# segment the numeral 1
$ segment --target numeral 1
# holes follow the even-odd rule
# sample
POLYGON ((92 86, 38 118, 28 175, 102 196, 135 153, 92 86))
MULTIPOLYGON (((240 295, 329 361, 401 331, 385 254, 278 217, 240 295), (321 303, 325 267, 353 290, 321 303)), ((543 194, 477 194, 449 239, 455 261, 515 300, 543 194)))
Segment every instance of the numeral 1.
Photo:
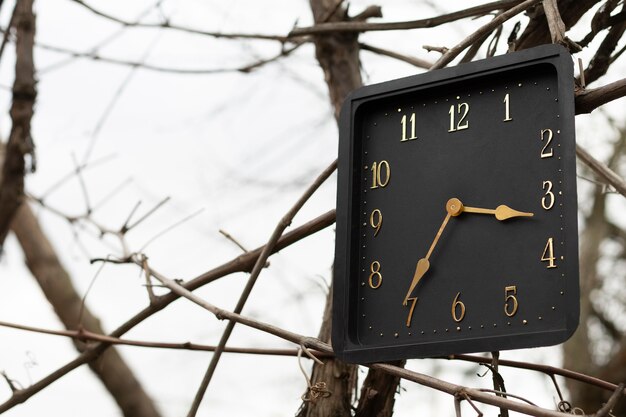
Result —
POLYGON ((551 129, 547 128, 549 129, 542 129, 540 135, 541 135, 541 139, 542 143, 545 139, 546 142, 540 153, 541 158, 545 158, 552 157, 553 155, 553 151, 552 147, 548 148, 549 147, 553 137, 553 133, 551 129))
POLYGON ((374 189, 381 187, 385 187, 389 182, 390 176, 390 168, 389 164, 385 159, 379 162, 381 163, 374 162, 371 167, 372 175, 372 184, 371 188, 374 189))
POLYGON ((548 262, 548 266, 547 267, 548 269, 552 268, 556 268, 555 260, 556 258, 554 255, 553 243, 553 239, 554 238, 550 237, 547 242, 542 255, 540 259, 543 262, 548 262))
POLYGON ((410 126, 410 137, 407 138, 407 115, 403 115, 401 120, 402 128, 402 135, 401 142, 403 142, 416 139, 417 138, 416 134, 415 113, 411 113, 410 120, 409 118, 410 126))
POLYGON ((503 102, 505 105, 505 117, 503 121, 505 122, 513 120, 510 116, 510 98, 509 93, 507 93, 504 98, 503 102))
POLYGON ((469 128, 469 121, 464 119, 468 116, 469 108, 469 104, 465 103, 458 103, 456 113, 453 105, 451 105, 449 110, 450 120, 450 127, 448 132, 452 132, 469 128), (457 114, 461 117, 455 124, 455 116, 457 114))

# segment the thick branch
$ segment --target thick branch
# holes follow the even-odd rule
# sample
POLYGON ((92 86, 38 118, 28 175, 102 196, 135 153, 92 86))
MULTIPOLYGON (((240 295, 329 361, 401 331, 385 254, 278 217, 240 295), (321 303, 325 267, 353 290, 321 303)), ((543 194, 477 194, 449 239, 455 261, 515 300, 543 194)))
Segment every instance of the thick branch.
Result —
POLYGON ((595 89, 581 91, 577 93, 575 102, 576 108, 576 114, 583 114, 590 113, 597 108, 609 102, 626 96, 626 78, 625 78, 595 89))
MULTIPOLYGON (((41 380, 24 389, 18 391, 8 400, 0 406, 0 413, 24 402, 48 386, 80 366, 93 360, 106 351, 109 346, 109 343, 101 343, 88 347, 81 355, 69 363, 50 374, 41 380)), ((263 249, 257 248, 195 278, 185 284, 184 288, 193 290, 232 273, 239 272, 249 272, 263 249)), ((335 220, 335 210, 331 210, 286 234, 278 242, 274 251, 276 252, 333 224, 335 220)), ((118 338, 148 318, 160 311, 179 298, 177 294, 171 293, 157 298, 156 302, 145 308, 111 333, 111 337, 118 338)))
POLYGON ((16 39, 16 53, 15 76, 13 88, 13 100, 10 112, 12 123, 9 139, 5 149, 5 156, 0 177, 0 253, 12 220, 22 202, 24 195, 24 187, 25 161, 27 153, 33 155, 33 144, 31 136, 31 122, 36 95, 34 74, 33 49, 35 33, 35 18, 33 12, 33 0, 21 0, 16 5, 15 13, 16 39))
POLYGON ((343 32, 356 32, 377 31, 400 30, 430 28, 465 18, 478 16, 482 16, 495 10, 508 9, 522 2, 519 0, 503 0, 493 2, 459 11, 430 18, 410 21, 377 23, 370 23, 355 21, 348 21, 317 23, 311 27, 297 28, 290 32, 288 36, 316 35, 323 34, 343 32))
MULTIPOLYGON (((104 333, 99 321, 83 303, 82 299, 76 291, 68 274, 61 264, 52 246, 46 237, 37 220, 27 204, 23 204, 12 224, 12 229, 18 239, 26 257, 28 267, 59 318, 67 329, 76 330, 84 328, 99 334, 104 333)), ((115 399, 126 417, 156 417, 160 415, 155 406, 129 368, 115 349, 110 349, 100 357, 90 358, 89 365, 115 399)), ((78 340, 75 344, 79 351, 84 351, 85 345, 78 340)))

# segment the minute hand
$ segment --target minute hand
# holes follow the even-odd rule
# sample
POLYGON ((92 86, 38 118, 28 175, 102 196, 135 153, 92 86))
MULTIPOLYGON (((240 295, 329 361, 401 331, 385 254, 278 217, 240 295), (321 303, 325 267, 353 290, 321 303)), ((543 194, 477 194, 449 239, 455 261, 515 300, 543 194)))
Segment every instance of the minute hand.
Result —
POLYGON ((519 217, 530 217, 534 216, 534 213, 524 212, 518 211, 511 208, 505 205, 501 205, 494 209, 489 209, 473 207, 463 206, 462 212, 472 213, 487 214, 494 214, 497 220, 502 221, 510 218, 519 217))

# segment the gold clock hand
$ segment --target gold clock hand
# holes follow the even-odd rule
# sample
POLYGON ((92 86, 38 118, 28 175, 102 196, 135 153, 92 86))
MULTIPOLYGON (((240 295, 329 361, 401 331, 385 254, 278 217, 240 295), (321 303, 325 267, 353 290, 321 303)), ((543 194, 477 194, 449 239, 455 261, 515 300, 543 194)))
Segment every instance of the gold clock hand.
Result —
POLYGON ((411 293, 424 274, 428 271, 430 264, 428 260, 431 255, 447 224, 451 216, 458 216, 461 212, 463 208, 461 201, 455 198, 451 198, 446 204, 446 208, 447 214, 444 219, 425 257, 418 260, 413 278, 402 305, 407 305, 411 293))
POLYGON ((494 214, 497 220, 502 221, 510 218, 519 217, 531 217, 535 214, 533 213, 517 211, 505 205, 501 205, 494 209, 489 209, 463 206, 461 211, 469 213, 490 214, 494 214))

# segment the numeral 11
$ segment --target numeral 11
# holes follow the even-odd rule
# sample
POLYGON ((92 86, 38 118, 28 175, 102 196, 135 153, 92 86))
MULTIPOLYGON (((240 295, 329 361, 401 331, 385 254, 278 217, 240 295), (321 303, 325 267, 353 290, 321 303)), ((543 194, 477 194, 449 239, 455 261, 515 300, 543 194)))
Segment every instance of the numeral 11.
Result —
POLYGON ((401 120, 402 128, 402 135, 401 142, 412 140, 416 139, 416 137, 415 113, 412 113, 409 119, 410 125, 410 137, 407 138, 407 115, 403 115, 401 120))

